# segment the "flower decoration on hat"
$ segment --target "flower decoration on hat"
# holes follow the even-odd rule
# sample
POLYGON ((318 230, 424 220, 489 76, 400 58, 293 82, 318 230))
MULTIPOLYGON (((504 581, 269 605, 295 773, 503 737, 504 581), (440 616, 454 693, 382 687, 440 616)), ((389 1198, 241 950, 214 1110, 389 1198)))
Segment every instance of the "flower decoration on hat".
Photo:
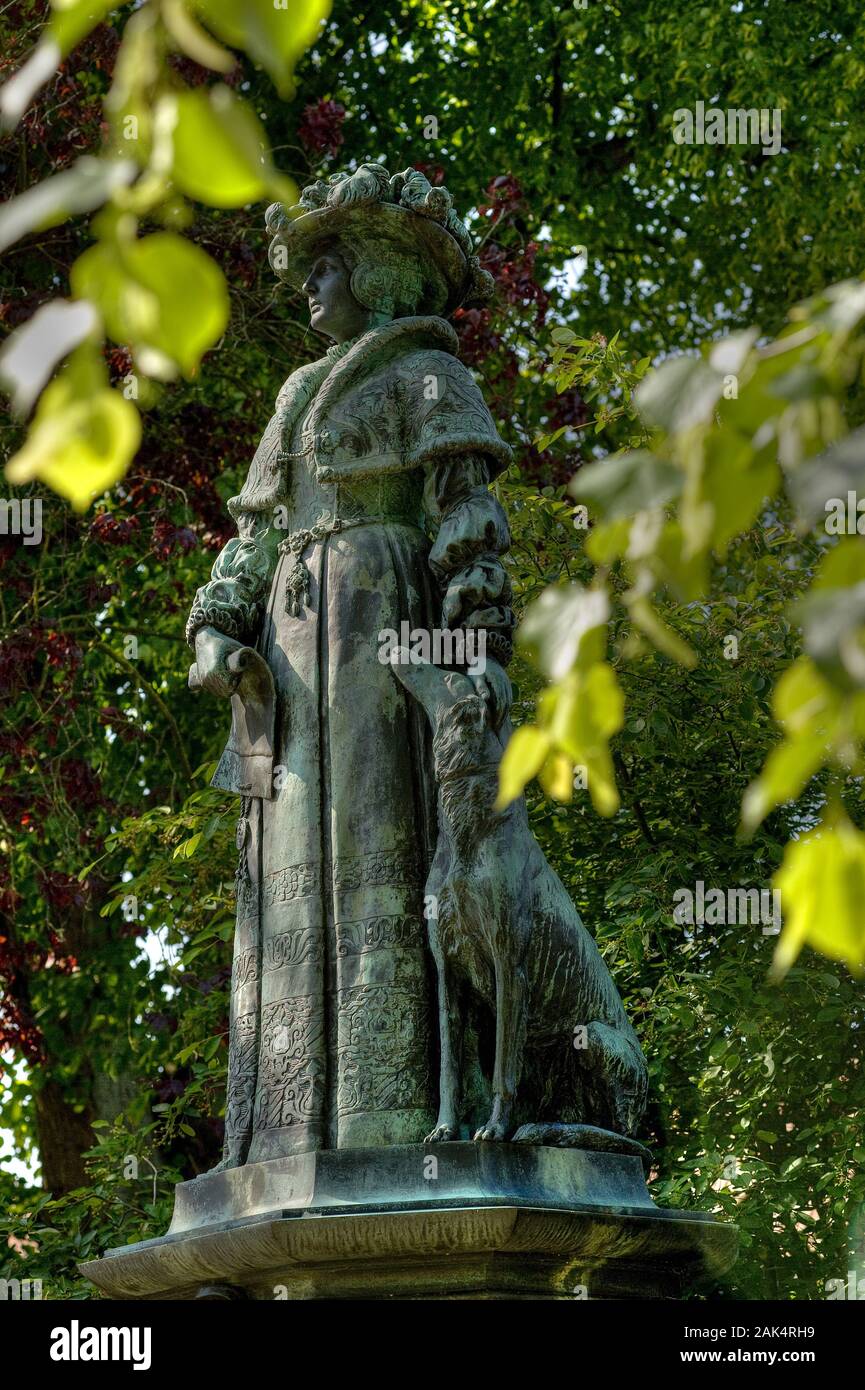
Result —
POLYGON ((422 172, 411 168, 393 175, 381 164, 365 163, 352 172, 341 172, 308 185, 302 192, 299 204, 289 209, 277 203, 267 209, 266 226, 271 238, 269 262, 278 276, 299 291, 317 254, 330 247, 341 252, 352 273, 351 288, 359 302, 386 318, 415 313, 450 314, 459 306, 478 307, 488 303, 495 286, 491 275, 480 266, 469 231, 453 209, 451 194, 442 186, 433 186, 422 172))

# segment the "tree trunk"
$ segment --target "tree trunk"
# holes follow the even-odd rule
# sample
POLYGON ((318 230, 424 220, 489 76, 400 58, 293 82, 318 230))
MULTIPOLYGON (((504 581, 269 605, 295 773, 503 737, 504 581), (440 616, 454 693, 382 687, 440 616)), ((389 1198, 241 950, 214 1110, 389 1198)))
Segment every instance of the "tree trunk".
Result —
POLYGON ((94 1136, 90 1122, 92 1115, 87 1112, 76 1112, 64 1097, 61 1087, 54 1079, 47 1079, 35 1092, 36 1131, 41 1162, 43 1187, 56 1197, 88 1183, 82 1153, 94 1145, 94 1136))

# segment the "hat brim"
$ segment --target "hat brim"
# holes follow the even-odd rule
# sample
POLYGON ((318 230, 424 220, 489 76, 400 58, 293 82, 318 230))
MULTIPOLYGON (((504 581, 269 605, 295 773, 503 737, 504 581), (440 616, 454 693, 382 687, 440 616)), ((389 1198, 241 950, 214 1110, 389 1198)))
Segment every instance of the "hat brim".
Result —
POLYGON ((389 243, 401 253, 411 256, 421 271, 424 281, 421 303, 416 306, 420 312, 452 312, 463 300, 469 291, 470 275, 467 259, 454 238, 438 222, 395 205, 362 203, 348 206, 325 207, 306 212, 290 220, 275 233, 269 251, 269 261, 276 274, 299 292, 309 274, 316 254, 326 243, 342 240, 357 254, 362 254, 366 245, 374 257, 376 244, 389 243), (446 287, 447 303, 441 307, 441 281, 446 287), (283 251, 275 260, 277 247, 283 251))

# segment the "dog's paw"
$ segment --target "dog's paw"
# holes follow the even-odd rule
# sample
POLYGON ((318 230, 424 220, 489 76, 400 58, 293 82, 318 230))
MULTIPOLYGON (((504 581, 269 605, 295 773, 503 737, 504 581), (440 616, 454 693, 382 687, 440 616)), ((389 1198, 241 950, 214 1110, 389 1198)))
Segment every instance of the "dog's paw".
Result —
POLYGON ((429 1144, 446 1142, 458 1139, 458 1128, 444 1123, 439 1123, 430 1134, 427 1135, 424 1142, 429 1144))
POLYGON ((495 1123, 491 1120, 479 1128, 474 1135, 474 1141, 504 1141, 506 1132, 504 1124, 499 1123, 495 1123))

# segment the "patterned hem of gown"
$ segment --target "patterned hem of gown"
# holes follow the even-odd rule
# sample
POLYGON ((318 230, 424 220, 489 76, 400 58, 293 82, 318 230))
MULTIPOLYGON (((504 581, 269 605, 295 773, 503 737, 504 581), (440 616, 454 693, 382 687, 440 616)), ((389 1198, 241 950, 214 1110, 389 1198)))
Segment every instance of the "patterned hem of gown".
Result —
POLYGON ((435 1111, 431 1108, 421 1107, 380 1111, 353 1111, 340 1114, 338 1121, 340 1132, 346 1134, 335 1147, 343 1149, 358 1148, 376 1149, 396 1145, 420 1144, 435 1125, 435 1111))

